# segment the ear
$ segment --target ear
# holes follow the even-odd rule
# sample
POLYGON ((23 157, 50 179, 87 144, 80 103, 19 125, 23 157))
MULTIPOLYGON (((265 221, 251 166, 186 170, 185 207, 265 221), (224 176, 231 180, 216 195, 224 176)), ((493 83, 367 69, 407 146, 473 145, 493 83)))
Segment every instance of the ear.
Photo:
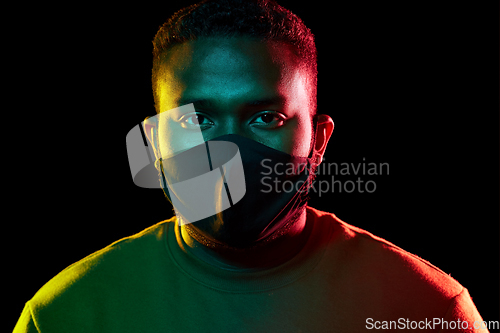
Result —
POLYGON ((157 137, 158 133, 158 116, 149 116, 151 117, 146 117, 144 121, 143 122, 143 129, 150 146, 153 148, 155 155, 156 159, 159 159, 160 157, 157 137))
POLYGON ((316 163, 320 164, 323 158, 323 156, 330 138, 332 134, 334 127, 334 123, 330 116, 322 114, 317 116, 317 123, 316 138, 314 150, 314 154, 316 157, 316 163))

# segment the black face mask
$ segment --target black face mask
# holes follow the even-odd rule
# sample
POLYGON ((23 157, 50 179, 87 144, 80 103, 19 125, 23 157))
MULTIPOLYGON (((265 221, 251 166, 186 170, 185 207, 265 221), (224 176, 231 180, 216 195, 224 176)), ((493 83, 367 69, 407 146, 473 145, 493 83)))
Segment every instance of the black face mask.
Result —
POLYGON ((175 213, 181 224, 188 224, 188 228, 195 232, 193 237, 204 244, 203 235, 210 237, 209 241, 237 248, 246 248, 276 237, 291 226, 301 215, 307 204, 309 186, 314 178, 312 152, 309 157, 299 157, 284 153, 242 136, 231 134, 218 137, 167 159, 162 160, 162 186, 167 197, 174 207, 175 213))

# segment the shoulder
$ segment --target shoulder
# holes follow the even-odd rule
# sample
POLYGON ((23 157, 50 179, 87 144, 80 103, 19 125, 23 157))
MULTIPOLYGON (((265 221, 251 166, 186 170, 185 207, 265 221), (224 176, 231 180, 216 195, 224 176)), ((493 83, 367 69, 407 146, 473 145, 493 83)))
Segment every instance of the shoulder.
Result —
POLYGON ((367 293, 378 293, 388 295, 393 295, 393 299, 427 299, 442 303, 442 307, 447 305, 456 296, 462 292, 463 286, 449 275, 428 261, 397 246, 390 242, 367 231, 349 224, 341 220, 334 214, 320 211, 313 208, 308 208, 317 223, 330 225, 333 230, 326 254, 328 263, 343 267, 341 271, 332 273, 351 281, 355 279, 360 287, 367 293))
POLYGON ((123 288, 127 282, 122 278, 126 276, 128 280, 141 279, 141 269, 153 264, 157 257, 164 256, 162 239, 164 231, 163 225, 171 220, 167 220, 154 225, 134 235, 116 241, 102 249, 95 252, 72 264, 56 275, 44 285, 43 285, 29 302, 32 309, 35 313, 48 307, 55 308, 62 308, 77 301, 81 306, 90 295, 111 295, 113 288, 123 288))

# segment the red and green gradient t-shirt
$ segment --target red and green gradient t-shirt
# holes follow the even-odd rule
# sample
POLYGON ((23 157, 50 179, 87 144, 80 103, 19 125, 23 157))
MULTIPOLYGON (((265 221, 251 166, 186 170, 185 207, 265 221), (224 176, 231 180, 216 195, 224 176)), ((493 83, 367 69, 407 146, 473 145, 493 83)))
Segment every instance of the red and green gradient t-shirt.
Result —
POLYGON ((332 214, 307 207, 307 226, 309 234, 307 242, 298 254, 283 264, 273 268, 251 273, 230 271, 207 264, 182 249, 182 241, 175 218, 154 225, 137 234, 120 240, 96 252, 66 268, 47 283, 27 303, 13 332, 177 332, 359 332, 389 324, 406 325, 421 323, 420 331, 440 331, 444 324, 428 325, 435 318, 449 322, 466 321, 471 330, 474 322, 482 320, 466 289, 448 275, 428 262, 368 232, 345 223, 332 214))

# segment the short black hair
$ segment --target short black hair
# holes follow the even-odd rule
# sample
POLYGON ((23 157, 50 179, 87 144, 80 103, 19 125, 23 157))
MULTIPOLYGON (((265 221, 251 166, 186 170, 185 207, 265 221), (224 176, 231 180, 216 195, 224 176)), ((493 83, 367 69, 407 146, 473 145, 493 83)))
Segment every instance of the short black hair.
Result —
POLYGON ((153 56, 152 85, 156 111, 160 113, 158 97, 156 89, 163 57, 173 46, 202 37, 226 37, 247 36, 264 41, 274 41, 286 43, 291 46, 303 66, 309 70, 312 87, 311 106, 314 114, 316 110, 317 74, 317 53, 314 36, 299 17, 272 0, 204 0, 196 4, 184 8, 178 11, 163 24, 159 29, 153 40, 153 56))

